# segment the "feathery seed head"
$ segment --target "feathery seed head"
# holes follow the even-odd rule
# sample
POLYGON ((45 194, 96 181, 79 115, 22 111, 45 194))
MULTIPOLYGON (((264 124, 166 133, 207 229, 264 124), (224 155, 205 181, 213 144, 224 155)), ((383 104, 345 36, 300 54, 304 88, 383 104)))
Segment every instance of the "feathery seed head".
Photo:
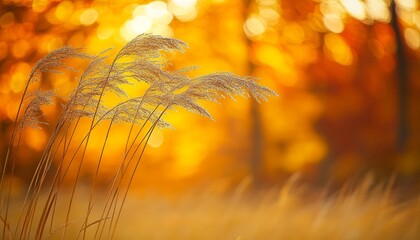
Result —
POLYGON ((18 130, 23 130, 23 128, 28 127, 40 128, 40 124, 48 124, 41 121, 42 113, 41 106, 48 105, 52 103, 52 97, 55 95, 53 90, 47 91, 35 90, 35 91, 27 95, 27 99, 31 99, 25 109, 23 116, 18 125, 18 130))

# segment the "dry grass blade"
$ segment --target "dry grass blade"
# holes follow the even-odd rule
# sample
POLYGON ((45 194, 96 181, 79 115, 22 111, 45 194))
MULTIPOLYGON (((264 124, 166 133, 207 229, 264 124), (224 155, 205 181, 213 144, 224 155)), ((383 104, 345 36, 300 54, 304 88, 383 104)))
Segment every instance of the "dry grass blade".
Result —
POLYGON ((256 78, 252 77, 244 77, 235 75, 231 73, 227 73, 221 72, 198 77, 193 79, 193 83, 191 91, 196 92, 204 92, 208 94, 209 98, 203 100, 211 100, 215 97, 211 97, 216 93, 221 93, 225 94, 230 97, 232 97, 235 95, 246 96, 246 97, 250 94, 254 97, 257 102, 267 101, 267 97, 272 96, 277 96, 277 93, 270 89, 266 87, 262 86, 258 83, 256 78))
POLYGON ((166 38, 161 36, 148 34, 143 34, 138 36, 132 40, 126 45, 122 48, 118 57, 119 58, 125 56, 134 56, 149 60, 152 59, 156 59, 161 57, 161 50, 167 51, 176 50, 183 52, 187 45, 187 44, 177 39, 171 38, 166 38))
POLYGON ((41 107, 47 105, 52 104, 52 97, 54 97, 54 90, 46 91, 35 90, 35 91, 27 96, 30 101, 24 111, 23 116, 18 126, 18 130, 22 130, 23 128, 28 127, 39 128, 41 124, 48 124, 40 120, 43 114, 42 115, 41 107))
MULTIPOLYGON (((71 47, 64 47, 59 49, 58 49, 51 52, 45 57, 37 62, 33 68, 26 83, 17 111, 15 119, 10 142, 3 166, 0 184, 0 193, 3 189, 3 180, 6 174, 6 169, 9 163, 9 160, 13 154, 12 152, 17 132, 22 130, 25 126, 38 127, 41 122, 39 120, 42 115, 41 108, 42 105, 49 104, 53 95, 53 91, 43 91, 37 90, 31 94, 27 94, 30 85, 31 85, 39 79, 41 72, 53 72, 60 73, 59 69, 61 68, 69 70, 75 70, 63 62, 68 58, 90 58, 90 55, 78 52, 78 50, 71 47), (26 107, 21 121, 18 121, 24 101, 29 99, 29 103, 26 107)), ((9 174, 13 177, 13 167, 16 161, 14 156, 11 164, 12 166, 12 170, 9 174)), ((34 174, 34 179, 39 175, 38 168, 34 174)), ((16 151, 19 147, 20 134, 16 149, 16 151)), ((27 217, 31 214, 31 210, 28 210, 27 217)), ((22 229, 22 234, 24 233, 25 225, 22 229)), ((9 197, 7 197, 7 205, 8 207, 9 197)), ((45 161, 39 160, 40 164, 45 161)), ((31 189, 32 184, 31 182, 29 189, 31 189)), ((6 222, 7 220, 7 210, 6 212, 6 222)))
MULTIPOLYGON (((30 183, 22 208, 26 211, 21 214, 15 228, 14 237, 21 239, 37 238, 42 239, 46 233, 47 222, 50 222, 50 232, 54 232, 53 226, 57 223, 64 239, 68 234, 70 216, 77 201, 76 191, 79 186, 79 177, 85 164, 84 161, 92 132, 102 121, 107 120, 109 124, 96 164, 89 198, 83 223, 78 234, 85 239, 92 226, 96 226, 96 236, 101 237, 106 231, 111 239, 114 234, 127 194, 144 152, 148 141, 155 127, 168 128, 172 126, 162 119, 167 111, 177 106, 212 119, 211 114, 201 105, 200 101, 220 102, 220 98, 251 95, 259 102, 277 94, 271 90, 258 84, 254 78, 237 76, 229 73, 218 73, 192 78, 185 73, 195 67, 191 67, 175 71, 166 70, 169 64, 164 52, 175 51, 184 52, 187 45, 180 40, 148 34, 138 36, 124 46, 108 64, 108 49, 94 57, 71 47, 64 47, 51 52, 47 56, 36 63, 30 75, 19 106, 14 129, 21 130, 25 127, 39 127, 42 122, 42 107, 53 102, 54 90, 46 91, 37 90, 27 95, 28 86, 38 80, 41 72, 52 72, 59 73, 63 70, 77 71, 65 63, 67 58, 79 58, 92 60, 80 76, 77 86, 72 90, 63 106, 56 126, 47 144, 30 183), (124 153, 115 174, 109 181, 110 185, 107 191, 102 191, 102 195, 107 199, 99 220, 91 219, 95 204, 94 197, 103 159, 106 155, 106 145, 113 126, 119 122, 131 124, 127 137, 124 153), (56 213, 63 190, 64 181, 70 182, 70 194, 65 194, 68 200, 64 209, 65 215, 60 223, 56 221, 56 213), (83 138, 79 142, 73 143, 73 137, 79 128, 79 120, 85 116, 91 119, 90 128, 82 134, 83 138), (146 90, 136 96, 128 97, 124 87, 130 84, 147 84, 146 90), (104 106, 103 96, 114 93, 121 100, 108 108, 104 106), (75 169, 75 177, 68 176, 70 169, 75 169), (48 186, 46 182, 48 175, 54 176, 48 186), (53 161, 57 161, 58 168, 51 168, 53 161), (41 196, 44 192, 48 192, 44 201, 41 196), (73 151, 69 151, 74 144, 78 146, 73 151), (62 147, 62 154, 57 154, 60 147, 62 147), (24 105, 24 113, 19 112, 24 105), (42 212, 38 217, 37 212, 42 212)), ((7 171, 4 166, 2 180, 7 171)), ((6 214, 5 226, 9 226, 6 214)))
MULTIPOLYGON (((99 97, 101 93, 101 89, 105 86, 106 75, 111 65, 105 63, 106 57, 99 56, 94 59, 90 63, 81 76, 78 86, 71 92, 67 102, 63 107, 63 111, 62 116, 64 120, 72 121, 77 118, 86 117, 93 117, 95 110, 99 97)), ((106 108, 101 104, 99 104, 99 112, 106 112, 106 108)))
POLYGON ((48 55, 37 62, 34 66, 32 70, 30 75, 35 77, 30 78, 29 84, 30 84, 38 80, 40 78, 37 75, 38 72, 44 72, 63 73, 60 69, 64 69, 72 71, 78 71, 65 63, 65 60, 72 58, 81 58, 88 59, 93 57, 85 53, 81 53, 78 49, 68 46, 66 46, 59 49, 51 51, 48 55))

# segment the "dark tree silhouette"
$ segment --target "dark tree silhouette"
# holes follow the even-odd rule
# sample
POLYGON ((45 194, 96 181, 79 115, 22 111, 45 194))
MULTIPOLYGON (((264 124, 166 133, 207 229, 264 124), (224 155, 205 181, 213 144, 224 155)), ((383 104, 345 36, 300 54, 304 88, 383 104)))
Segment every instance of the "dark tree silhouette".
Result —
POLYGON ((391 12, 392 16, 391 21, 391 25, 393 29, 395 34, 396 50, 396 70, 397 80, 398 102, 398 129, 397 144, 397 148, 399 152, 403 152, 405 150, 409 131, 407 123, 408 105, 408 78, 407 59, 404 46, 404 42, 403 38, 401 34, 401 28, 398 22, 397 10, 395 1, 391 1, 391 12))

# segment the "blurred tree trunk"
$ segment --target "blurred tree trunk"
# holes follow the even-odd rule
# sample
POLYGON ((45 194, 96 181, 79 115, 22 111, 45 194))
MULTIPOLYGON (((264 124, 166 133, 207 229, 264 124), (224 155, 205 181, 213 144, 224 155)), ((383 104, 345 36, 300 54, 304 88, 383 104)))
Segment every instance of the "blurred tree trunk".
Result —
POLYGON ((255 187, 260 187, 262 180, 261 178, 262 174, 263 152, 263 135, 261 117, 259 106, 257 102, 253 99, 251 99, 251 107, 250 111, 252 124, 251 129, 252 133, 251 138, 251 162, 252 173, 254 181, 255 187))
POLYGON ((391 14, 392 12, 391 25, 395 33, 396 51, 396 70, 397 80, 398 102, 398 123, 397 148, 400 153, 404 152, 406 146, 408 135, 407 115, 408 113, 408 87, 407 60, 405 51, 404 46, 404 41, 401 32, 401 28, 398 23, 398 19, 396 5, 395 0, 391 1, 391 14))
MULTIPOLYGON (((255 188, 259 188, 261 185, 263 154, 263 136, 261 116, 259 106, 257 102, 253 99, 251 99, 250 107, 251 123, 251 130, 250 153, 249 151, 251 172, 253 179, 255 188)), ((246 75, 253 75, 255 70, 256 66, 251 60, 252 56, 252 42, 245 34, 242 30, 245 43, 246 43, 247 57, 246 75)), ((250 13, 251 9, 252 0, 245 0, 242 13, 242 23, 246 23, 245 22, 250 13)))

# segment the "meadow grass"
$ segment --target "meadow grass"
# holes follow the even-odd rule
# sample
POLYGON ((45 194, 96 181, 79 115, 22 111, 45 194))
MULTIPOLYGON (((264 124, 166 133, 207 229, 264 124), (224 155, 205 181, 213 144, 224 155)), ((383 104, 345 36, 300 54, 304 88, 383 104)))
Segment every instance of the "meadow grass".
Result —
POLYGON ((258 84, 254 78, 237 76, 230 73, 213 73, 205 76, 189 77, 185 72, 193 68, 171 71, 164 52, 175 50, 183 52, 187 44, 175 39, 151 35, 140 35, 128 43, 112 57, 108 49, 97 55, 84 54, 78 49, 67 47, 55 50, 36 63, 25 86, 10 135, 9 147, 2 163, 2 172, 0 182, 0 214, 2 239, 418 239, 420 235, 420 199, 397 201, 389 184, 375 185, 369 177, 354 187, 343 188, 336 192, 324 188, 319 191, 309 190, 293 184, 293 180, 281 188, 262 191, 248 191, 245 183, 221 195, 208 192, 195 192, 175 198, 128 194, 141 161, 147 143, 155 127, 171 127, 164 119, 165 113, 175 108, 181 108, 211 118, 210 113, 200 105, 201 100, 218 103, 221 98, 252 95, 258 102, 276 94, 269 89, 258 84), (45 105, 52 104, 57 97, 65 100, 56 122, 50 123, 51 134, 37 163, 29 182, 24 182, 18 189, 15 169, 19 153, 26 150, 20 145, 27 127, 38 127, 45 124, 42 111, 45 105), (54 89, 43 89, 37 84, 44 74, 54 74, 61 71, 76 71, 66 62, 69 57, 90 63, 85 69, 77 69, 80 73, 79 80, 69 96, 56 96, 54 89), (111 172, 104 176, 103 163, 107 158, 108 140, 113 137, 113 131, 117 123, 127 123, 125 146, 111 172), (144 91, 135 96, 128 96, 123 87, 130 84, 147 86, 144 91), (99 144, 90 140, 98 128, 106 133, 99 144), (103 102, 108 95, 117 96, 118 101, 109 106, 103 102), (81 181, 85 170, 89 168, 89 181, 81 181), (100 146, 94 153, 87 151, 92 144, 100 146))
MULTIPOLYGON (((416 197, 410 199, 400 200, 396 189, 390 184, 375 183, 371 177, 367 177, 355 184, 350 184, 337 190, 333 190, 325 188, 318 189, 302 183, 297 183, 293 180, 280 187, 258 191, 253 190, 246 185, 241 184, 235 189, 227 190, 222 192, 204 188, 200 191, 195 190, 174 196, 170 196, 157 193, 132 193, 125 204, 119 227, 114 234, 114 239, 189 239, 193 240, 228 239, 339 239, 409 239, 416 240, 420 235, 420 198, 416 197)), ((70 220, 65 239, 75 239, 79 233, 79 229, 83 224, 84 205, 80 206, 76 203, 74 207, 74 214, 70 220)), ((44 235, 45 239, 60 239, 63 226, 56 225, 44 235)), ((88 187, 80 192, 79 196, 84 196, 77 202, 88 201, 88 187)), ((85 237, 89 239, 94 237, 94 232, 88 232, 85 237)), ((100 212, 91 213, 92 217, 100 216, 100 212)), ((66 212, 56 212, 64 218, 66 212)), ((99 200, 100 204, 104 204, 103 200, 99 200)))
POLYGON ((163 52, 178 51, 183 52, 188 45, 179 40, 148 34, 138 36, 124 46, 113 57, 108 49, 96 55, 87 54, 68 46, 53 51, 36 63, 31 71, 23 91, 11 132, 9 146, 3 162, 0 183, 2 239, 43 239, 52 233, 61 235, 61 239, 65 239, 74 232, 73 216, 76 214, 82 222, 74 238, 91 239, 114 238, 117 225, 131 185, 148 141, 156 127, 165 128, 172 126, 164 120, 165 113, 175 108, 182 108, 211 119, 211 115, 199 102, 208 101, 219 103, 220 99, 237 95, 248 97, 252 95, 256 101, 265 100, 269 96, 275 96, 275 92, 257 83, 255 78, 238 76, 230 73, 220 72, 191 78, 185 73, 193 68, 170 71, 167 57, 163 52), (58 118, 55 123, 50 123, 52 131, 29 182, 24 186, 25 194, 21 202, 13 198, 16 162, 20 151, 26 151, 20 146, 26 127, 39 127, 44 124, 42 111, 45 106, 53 103, 56 97, 64 100, 58 118), (107 144, 114 126, 119 123, 129 124, 126 130, 125 149, 116 161, 115 168, 105 184, 99 184, 98 178, 102 178, 102 163, 106 155, 107 144), (44 89, 38 84, 44 76, 63 72, 64 71, 77 71, 81 72, 77 84, 68 96, 56 96, 55 89, 44 89), (97 130, 99 125, 105 125, 106 134, 95 154, 87 154, 93 132, 97 130), (75 69, 67 63, 70 57, 90 62, 86 69, 75 69), (145 90, 134 96, 128 96, 124 88, 129 85, 146 86, 145 90), (86 167, 90 169, 91 178, 87 193, 83 191, 86 186, 80 182, 86 167), (110 95, 115 96, 117 100, 110 105, 105 103, 105 98, 110 95), (84 120, 88 119, 88 128, 81 126, 84 120), (93 168, 86 163, 87 158, 94 163, 93 168), (84 212, 80 213, 81 206, 84 206, 84 212), (20 202, 20 207, 16 207, 17 202, 20 202), (89 196, 84 200, 83 195, 89 196))
POLYGON ((358 239, 418 239, 420 235, 420 199, 397 203, 385 192, 379 190, 375 193, 361 192, 357 190, 341 195, 324 196, 312 194, 295 193, 292 188, 289 193, 278 191, 266 192, 251 196, 233 196, 215 197, 214 195, 194 194, 172 201, 157 197, 131 199, 126 206, 126 214, 122 226, 116 235, 121 239, 214 239, 358 239))

